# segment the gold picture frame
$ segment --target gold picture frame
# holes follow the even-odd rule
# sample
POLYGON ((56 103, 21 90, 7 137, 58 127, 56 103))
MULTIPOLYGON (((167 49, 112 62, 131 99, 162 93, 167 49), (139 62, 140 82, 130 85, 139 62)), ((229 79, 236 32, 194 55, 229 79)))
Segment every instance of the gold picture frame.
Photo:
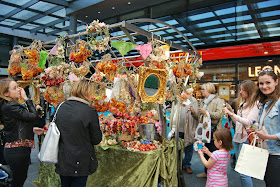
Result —
MULTIPOLYGON (((18 81, 17 82, 18 86, 24 88, 27 86, 32 86, 35 92, 34 97, 29 99, 32 99, 35 103, 36 104, 40 104, 40 90, 39 88, 40 87, 34 86, 39 84, 39 81, 38 80, 34 80, 31 82, 30 80, 24 81, 25 80, 20 80, 18 81)), ((24 100, 20 97, 19 102, 20 104, 24 104, 24 100)))
POLYGON ((138 92, 140 96, 143 103, 153 103, 164 104, 165 102, 165 98, 164 93, 165 95, 166 84, 168 76, 168 71, 164 69, 152 68, 144 67, 140 67, 139 69, 138 88, 138 92), (145 88, 145 83, 146 79, 151 75, 153 75, 157 76, 159 83, 159 87, 157 91, 154 95, 150 96, 146 93, 145 88))

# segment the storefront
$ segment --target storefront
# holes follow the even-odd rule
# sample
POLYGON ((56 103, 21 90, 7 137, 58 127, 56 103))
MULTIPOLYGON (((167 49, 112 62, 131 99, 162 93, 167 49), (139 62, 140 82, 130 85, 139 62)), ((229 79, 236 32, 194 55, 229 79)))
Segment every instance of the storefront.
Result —
MULTIPOLYGON (((238 85, 241 81, 246 80, 250 80, 257 81, 258 73, 263 69, 269 68, 273 69, 276 74, 280 76, 280 42, 271 42, 267 43, 244 45, 218 48, 202 50, 203 62, 203 66, 199 69, 205 74, 201 79, 197 81, 197 84, 203 84, 208 82, 212 82, 216 86, 218 94, 223 98, 230 101, 237 96, 238 92, 238 85)), ((197 86, 197 90, 195 91, 195 95, 198 99, 201 98, 201 94, 199 90, 199 86, 197 86)))

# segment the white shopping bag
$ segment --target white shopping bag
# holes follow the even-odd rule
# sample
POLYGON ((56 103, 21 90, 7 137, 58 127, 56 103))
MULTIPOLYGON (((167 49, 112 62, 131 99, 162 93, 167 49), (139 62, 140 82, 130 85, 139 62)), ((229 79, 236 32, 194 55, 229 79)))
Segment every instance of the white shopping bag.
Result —
POLYGON ((255 136, 255 138, 252 144, 252 145, 247 144, 243 144, 235 167, 235 170, 240 173, 246 175, 253 177, 257 179, 263 180, 264 178, 265 173, 269 154, 268 150, 257 147, 254 146, 256 141, 257 136, 255 136))

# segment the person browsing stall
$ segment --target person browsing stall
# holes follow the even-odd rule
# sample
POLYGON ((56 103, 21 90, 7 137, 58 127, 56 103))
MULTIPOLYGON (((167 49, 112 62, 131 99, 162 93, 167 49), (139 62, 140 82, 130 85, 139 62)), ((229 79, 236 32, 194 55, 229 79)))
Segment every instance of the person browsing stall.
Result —
MULTIPOLYGON (((236 125, 235 132, 235 134, 233 138, 233 141, 235 145, 235 151, 236 159, 238 159, 239 154, 243 144, 245 143, 248 144, 248 140, 247 139, 248 137, 246 129, 251 128, 251 125, 252 127, 254 121, 256 122, 258 118, 258 112, 259 110, 256 102, 253 101, 253 96, 256 92, 257 88, 254 82, 250 80, 241 81, 239 94, 242 99, 243 100, 239 106, 237 114, 236 115, 230 105, 227 105, 223 110, 224 113, 229 115, 233 120, 236 125)), ((253 183, 251 177, 246 175, 240 174, 241 184, 242 187, 253 187, 253 183)))
MULTIPOLYGON (((209 112, 211 120, 211 134, 213 134, 217 128, 217 126, 221 117, 224 104, 224 102, 219 96, 215 94, 216 90, 213 84, 211 83, 207 83, 202 85, 201 90, 202 95, 204 98, 202 102, 202 107, 201 105, 197 112, 196 110, 195 112, 194 107, 190 107, 191 112, 195 119, 199 120, 199 115, 197 114, 204 115, 205 115, 207 110, 209 112)), ((214 144, 214 139, 213 141, 212 137, 210 143, 206 143, 205 146, 212 152, 216 150, 216 148, 214 144)), ((198 174, 197 177, 200 178, 207 177, 207 169, 205 166, 204 173, 198 174)), ((206 159, 209 159, 208 155, 205 155, 206 159)))
POLYGON ((232 140, 232 136, 230 130, 228 129, 218 129, 218 130, 214 132, 213 136, 214 140, 214 143, 218 150, 217 150, 212 153, 210 152, 208 148, 204 146, 203 149, 198 150, 198 153, 204 166, 208 168, 207 172, 207 176, 206 187, 217 187, 215 186, 224 187, 228 187, 227 168, 227 166, 230 160, 231 155, 229 151, 234 148, 233 147, 232 140), (207 154, 210 157, 207 161, 203 153, 207 154))
POLYGON ((185 105, 185 103, 182 104, 181 109, 180 119, 179 126, 179 137, 183 139, 184 140, 185 146, 184 150, 185 156, 182 162, 182 169, 184 169, 188 174, 192 174, 193 172, 190 166, 191 166, 191 161, 193 153, 193 143, 195 142, 194 138, 194 134, 197 126, 198 124, 197 120, 193 118, 192 114, 191 116, 190 106, 193 106, 196 111, 198 109, 198 105, 197 101, 192 95, 189 99, 190 103, 189 105, 185 105))
POLYGON ((70 92, 70 96, 60 107, 57 113, 56 119, 56 123, 61 135, 60 136, 58 158, 58 162, 56 165, 56 172, 60 175, 62 187, 85 187, 88 176, 94 173, 98 167, 98 163, 94 148, 94 146, 100 143, 102 139, 102 133, 100 129, 98 115, 96 109, 91 106, 91 97, 94 92, 94 86, 93 82, 87 79, 82 79, 81 81, 75 82, 70 92))
POLYGON ((34 148, 34 139, 33 128, 34 124, 38 117, 36 109, 33 104, 32 100, 29 100, 23 88, 19 87, 15 81, 11 78, 6 78, 1 80, 0 81, 0 104, 1 110, 0 115, 1 121, 4 126, 5 141, 6 141, 4 149, 4 156, 7 163, 10 167, 13 175, 12 187, 22 187, 27 177, 28 170, 30 159, 31 148, 34 148), (25 100, 26 107, 19 104, 18 101, 21 96, 25 100))

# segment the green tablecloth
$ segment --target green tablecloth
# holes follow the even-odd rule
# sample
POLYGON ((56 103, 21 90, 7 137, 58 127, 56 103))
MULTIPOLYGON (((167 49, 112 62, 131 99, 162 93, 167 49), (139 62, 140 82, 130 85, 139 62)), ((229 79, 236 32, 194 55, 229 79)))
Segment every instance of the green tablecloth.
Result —
MULTIPOLYGON (((165 187, 178 187, 177 174, 177 165, 175 143, 174 138, 170 141, 164 140, 162 147, 163 148, 147 152, 133 152, 119 148, 111 148, 104 150, 99 146, 95 147, 99 165, 97 171, 93 174, 89 176, 87 183, 87 187, 130 187, 134 186, 141 187, 157 187, 159 182, 165 187)), ((59 176, 55 172, 55 166, 40 163, 39 169, 38 180, 34 182, 37 187, 60 187, 60 182, 59 176)), ((184 144, 181 139, 179 142, 179 149, 183 151, 184 144)), ((182 153, 180 157, 182 160, 182 153)))

